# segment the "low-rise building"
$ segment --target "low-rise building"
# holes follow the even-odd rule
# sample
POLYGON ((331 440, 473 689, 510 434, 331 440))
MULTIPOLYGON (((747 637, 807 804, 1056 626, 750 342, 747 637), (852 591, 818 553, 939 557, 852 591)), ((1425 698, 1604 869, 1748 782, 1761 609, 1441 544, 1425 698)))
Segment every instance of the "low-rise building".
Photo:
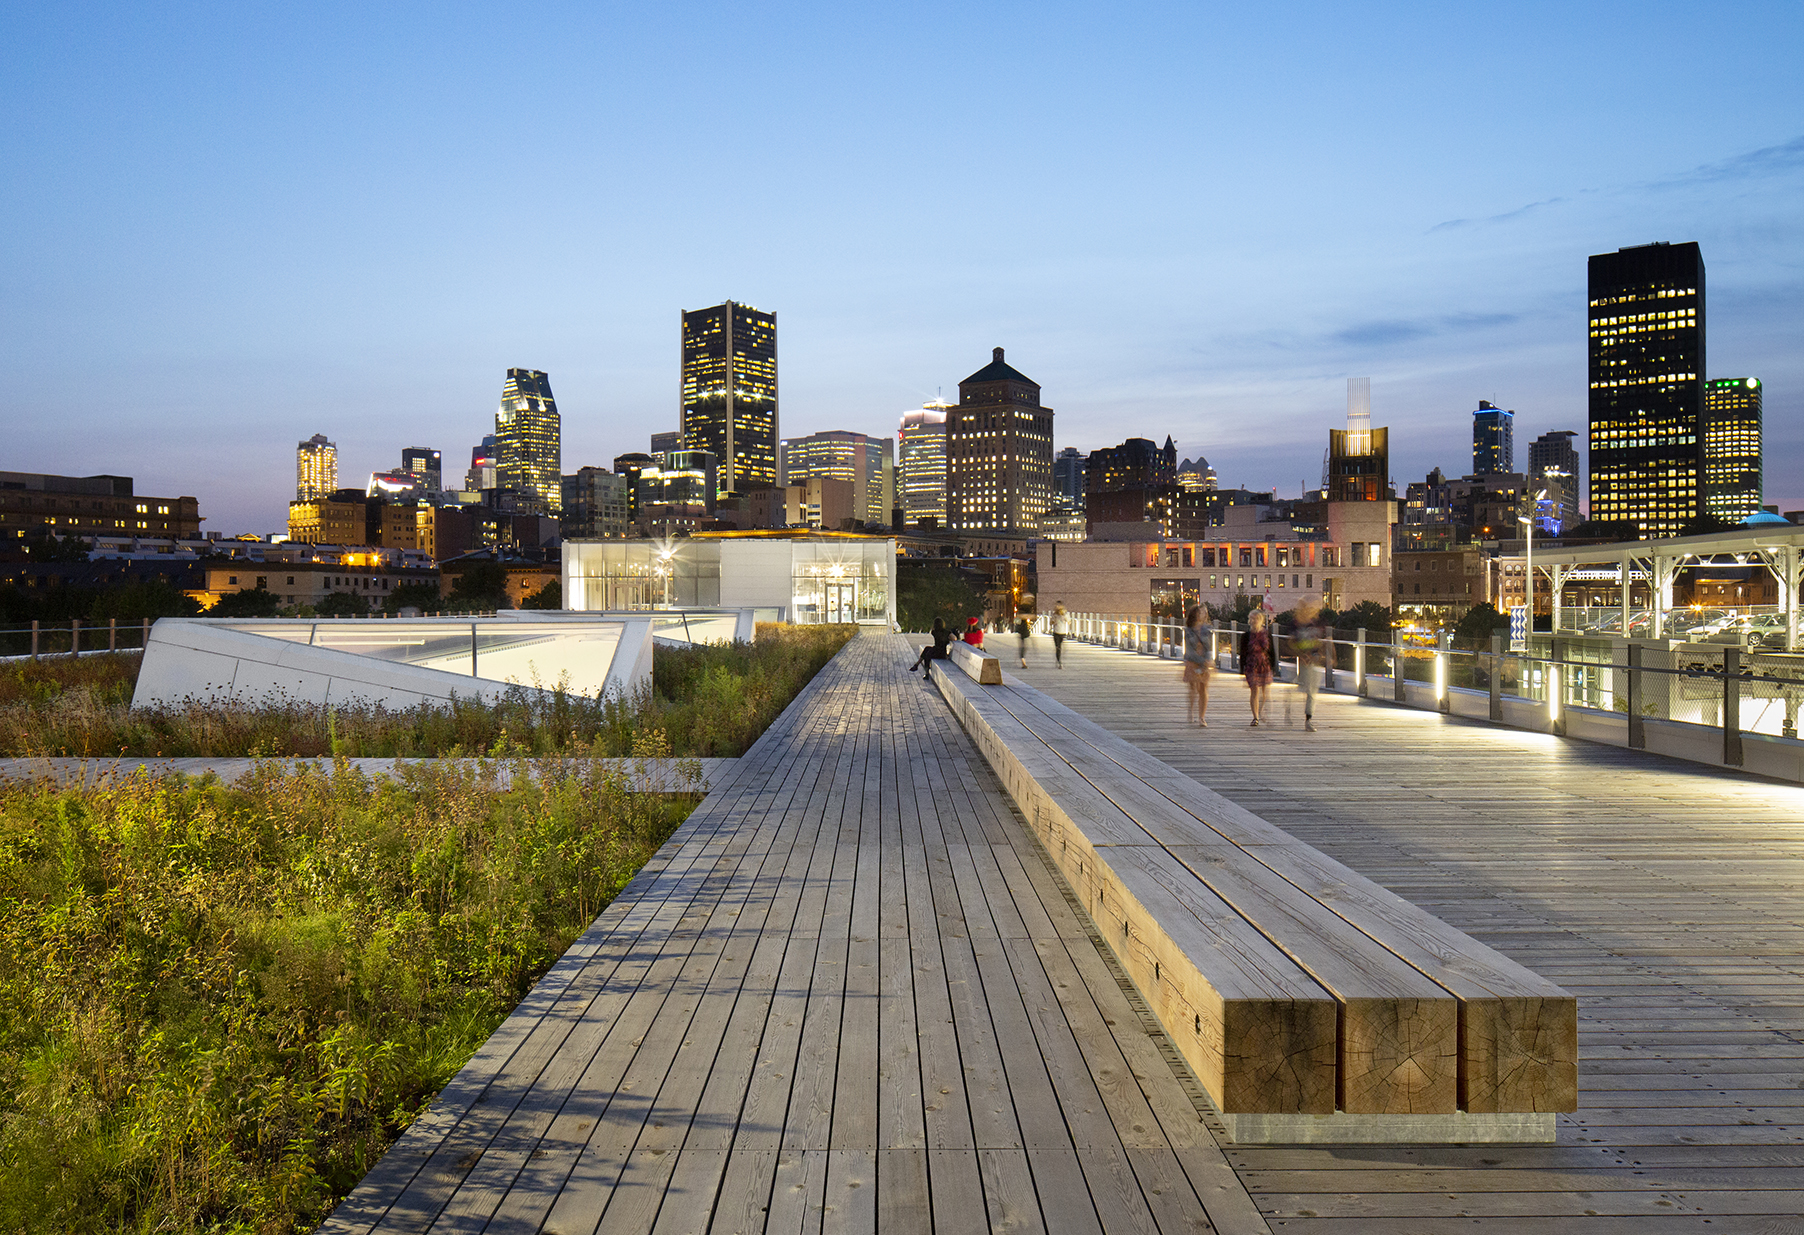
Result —
POLYGON ((261 587, 271 593, 282 606, 317 606, 332 594, 349 594, 372 606, 381 605, 396 588, 406 583, 438 584, 438 570, 418 551, 363 545, 344 546, 289 542, 281 545, 217 542, 217 554, 202 558, 202 591, 192 593, 207 609, 228 594, 261 587))
POLYGON ((1395 615, 1400 624, 1407 622, 1431 628, 1451 628, 1475 605, 1486 602, 1500 607, 1495 553, 1481 546, 1469 545, 1451 548, 1400 551, 1394 554, 1392 585, 1395 615))
POLYGON ((190 496, 170 498, 135 495, 132 477, 105 475, 78 477, 0 471, 0 540, 16 541, 45 534, 58 536, 135 535, 190 538, 200 534, 197 498, 190 496))

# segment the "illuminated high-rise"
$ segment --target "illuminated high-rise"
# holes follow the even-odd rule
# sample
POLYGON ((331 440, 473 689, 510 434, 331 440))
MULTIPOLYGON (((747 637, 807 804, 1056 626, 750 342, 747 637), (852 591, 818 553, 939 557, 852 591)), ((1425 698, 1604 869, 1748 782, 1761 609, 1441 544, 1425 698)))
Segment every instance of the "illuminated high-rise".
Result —
POLYGON ((1372 427, 1370 378, 1349 378, 1347 424, 1345 430, 1330 430, 1330 441, 1325 480, 1325 497, 1330 501, 1388 501, 1390 497, 1388 470, 1388 427, 1372 427))
POLYGON ((996 347, 992 362, 959 383, 960 401, 948 413, 948 521, 952 530, 1038 533, 1041 517, 1052 501, 1053 411, 1040 403, 1040 386, 1005 362, 1003 348, 996 347))
POLYGON ((849 431, 825 431, 799 438, 781 440, 779 485, 793 486, 814 478, 848 480, 854 485, 853 517, 869 524, 889 524, 894 494, 893 446, 889 440, 849 431))
POLYGON ((1590 516, 1593 520, 1630 523, 1642 539, 1671 536, 1702 510, 1700 442, 1705 364, 1705 269, 1697 243, 1642 245, 1588 258, 1590 516))
POLYGON ((951 405, 936 400, 902 414, 897 440, 898 497, 907 525, 945 527, 947 523, 947 419, 951 405))
POLYGON ((510 367, 507 373, 500 405, 496 415, 497 482, 504 491, 511 490, 511 506, 517 514, 557 515, 561 502, 561 422, 545 372, 510 367))
POLYGON ((1472 441, 1472 471, 1476 476, 1514 473, 1513 411, 1499 408, 1488 401, 1480 400, 1477 411, 1473 412, 1472 441))
POLYGON ((1762 510, 1763 494, 1762 423, 1763 388, 1758 378, 1707 380, 1704 389, 1701 460, 1704 512, 1737 524, 1762 510))
POLYGON ((317 434, 297 446, 297 501, 306 502, 323 501, 337 489, 337 447, 322 434, 317 434))
POLYGON ((442 488, 442 456, 440 451, 418 447, 403 448, 401 470, 418 478, 424 496, 434 500, 439 498, 442 488))
POLYGON ((718 460, 717 483, 721 495, 777 484, 778 388, 775 315, 730 301, 682 314, 681 430, 684 447, 712 452, 718 460))

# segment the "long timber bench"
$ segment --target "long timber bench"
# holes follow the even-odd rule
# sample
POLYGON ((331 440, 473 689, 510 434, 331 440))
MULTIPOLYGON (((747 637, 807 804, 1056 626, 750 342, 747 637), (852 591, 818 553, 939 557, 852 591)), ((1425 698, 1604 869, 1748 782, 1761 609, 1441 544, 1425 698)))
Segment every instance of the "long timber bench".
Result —
POLYGON ((1553 1141, 1555 1113, 1577 1109, 1577 1009, 1572 995, 1012 677, 987 687, 934 662, 935 681, 1223 1116, 1231 1136, 1242 1142, 1553 1141))

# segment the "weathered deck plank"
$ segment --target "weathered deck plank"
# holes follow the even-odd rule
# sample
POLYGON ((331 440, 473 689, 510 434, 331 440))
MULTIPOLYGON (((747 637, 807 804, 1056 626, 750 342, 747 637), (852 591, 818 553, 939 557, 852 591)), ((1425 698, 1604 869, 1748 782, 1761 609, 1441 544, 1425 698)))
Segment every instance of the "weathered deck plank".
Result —
POLYGON ((1268 1231, 1231 1169, 1058 879, 937 692, 900 670, 914 651, 887 637, 855 639, 730 773, 322 1230, 344 1232, 525 1230, 600 1231, 1268 1231))

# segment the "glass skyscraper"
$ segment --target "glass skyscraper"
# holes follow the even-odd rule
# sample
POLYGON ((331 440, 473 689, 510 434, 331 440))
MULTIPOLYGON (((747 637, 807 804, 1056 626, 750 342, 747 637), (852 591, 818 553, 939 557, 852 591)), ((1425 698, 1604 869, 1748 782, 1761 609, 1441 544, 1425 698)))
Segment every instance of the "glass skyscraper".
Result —
POLYGON ((850 481, 854 487, 854 517, 869 524, 889 524, 893 499, 893 448, 889 440, 849 431, 826 431, 799 438, 782 440, 780 485, 793 486, 815 477, 850 481))
POLYGON ((302 502, 325 501, 337 488, 337 469, 336 446, 322 434, 316 434, 311 438, 298 444, 296 500, 302 502))
POLYGON ((1705 383, 1701 446, 1703 500, 1705 512, 1737 524, 1760 511, 1763 495, 1762 424, 1763 388, 1758 378, 1716 379, 1705 383))
POLYGON ((442 456, 440 451, 418 447, 403 448, 400 471, 416 475, 425 494, 434 500, 439 498, 442 488, 442 456))
POLYGON ((521 514, 557 515, 561 504, 561 423, 546 373, 514 367, 508 370, 501 401, 496 417, 498 487, 512 490, 511 504, 514 511, 521 514))
POLYGON ((1498 408, 1488 401, 1480 400, 1478 410, 1473 413, 1472 471, 1476 475, 1505 474, 1514 473, 1513 411, 1498 408))
POLYGON ((944 528, 947 524, 947 419, 951 405, 936 401, 902 414, 897 439, 897 466, 900 473, 897 486, 906 524, 919 527, 930 520, 929 526, 944 528))
POLYGON ((717 482, 720 496, 777 484, 778 392, 776 329, 775 315, 730 301, 682 314, 681 433, 685 448, 710 451, 718 460, 717 482))
POLYGON ((1590 518, 1633 524, 1640 539, 1670 536, 1701 511, 1701 429, 1705 364, 1705 272, 1698 244, 1661 242, 1588 258, 1590 518))

